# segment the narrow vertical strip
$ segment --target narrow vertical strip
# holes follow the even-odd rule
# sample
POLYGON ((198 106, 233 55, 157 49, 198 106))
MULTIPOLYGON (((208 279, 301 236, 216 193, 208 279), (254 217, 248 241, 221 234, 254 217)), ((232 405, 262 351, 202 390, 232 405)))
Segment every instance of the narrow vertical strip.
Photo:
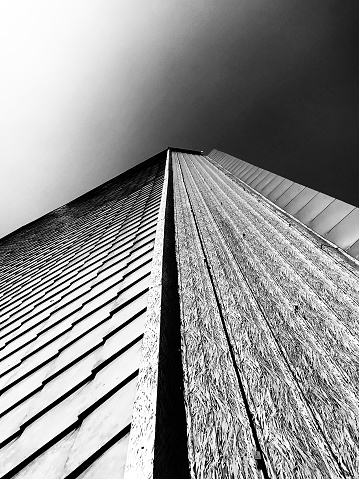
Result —
POLYGON ((156 427, 154 457, 154 478, 159 479, 189 479, 189 466, 187 446, 187 437, 186 418, 183 394, 183 373, 181 355, 181 329, 180 308, 178 288, 178 275, 176 259, 174 212, 172 154, 170 152, 169 163, 168 186, 164 232, 162 287, 161 316, 158 371, 158 384, 156 418, 156 427))
POLYGON ((254 455, 257 449, 250 426, 243 398, 238 386, 238 382, 221 319, 206 260, 199 236, 181 168, 179 154, 173 160, 175 203, 176 244, 179 275, 179 293, 181 310, 182 355, 185 387, 184 392, 188 432, 188 452, 192 479, 213 477, 253 479, 263 477, 261 470, 257 469, 257 463, 254 455))

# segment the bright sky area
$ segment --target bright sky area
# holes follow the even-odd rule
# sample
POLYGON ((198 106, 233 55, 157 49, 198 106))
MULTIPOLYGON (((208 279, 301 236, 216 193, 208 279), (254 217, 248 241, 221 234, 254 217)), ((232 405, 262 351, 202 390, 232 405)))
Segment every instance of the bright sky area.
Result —
POLYGON ((69 201, 170 145, 205 150, 220 149, 260 166, 359 206, 357 195, 359 136, 357 132, 359 105, 357 61, 358 43, 357 32, 358 2, 349 0, 216 0, 0 0, 0 237, 69 201))

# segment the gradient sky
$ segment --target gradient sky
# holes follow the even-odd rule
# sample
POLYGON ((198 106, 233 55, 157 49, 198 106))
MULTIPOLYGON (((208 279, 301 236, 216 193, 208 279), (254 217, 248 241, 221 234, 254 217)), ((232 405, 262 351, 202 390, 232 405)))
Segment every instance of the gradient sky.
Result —
POLYGON ((170 145, 205 150, 218 149, 358 206, 359 150, 359 111, 358 36, 359 2, 354 0, 0 0, 0 237, 69 201, 170 145))

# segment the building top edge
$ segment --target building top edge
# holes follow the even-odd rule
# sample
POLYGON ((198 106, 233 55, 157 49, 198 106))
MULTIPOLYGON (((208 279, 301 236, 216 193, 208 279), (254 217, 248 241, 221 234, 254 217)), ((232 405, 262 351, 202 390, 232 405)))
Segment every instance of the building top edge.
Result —
POLYGON ((205 153, 201 150, 198 150, 188 149, 176 147, 169 146, 168 149, 171 151, 175 152, 179 152, 191 154, 198 155, 202 155, 205 153))

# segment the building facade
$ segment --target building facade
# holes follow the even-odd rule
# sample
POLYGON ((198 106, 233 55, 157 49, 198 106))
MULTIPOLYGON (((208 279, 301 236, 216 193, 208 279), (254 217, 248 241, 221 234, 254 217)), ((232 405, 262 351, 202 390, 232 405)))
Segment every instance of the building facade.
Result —
POLYGON ((209 154, 170 147, 96 189, 0 240, 1 267, 0 304, 0 478, 9 478, 225 478, 356 478, 359 470, 359 397, 358 390, 359 328, 358 209, 215 150, 209 154))

